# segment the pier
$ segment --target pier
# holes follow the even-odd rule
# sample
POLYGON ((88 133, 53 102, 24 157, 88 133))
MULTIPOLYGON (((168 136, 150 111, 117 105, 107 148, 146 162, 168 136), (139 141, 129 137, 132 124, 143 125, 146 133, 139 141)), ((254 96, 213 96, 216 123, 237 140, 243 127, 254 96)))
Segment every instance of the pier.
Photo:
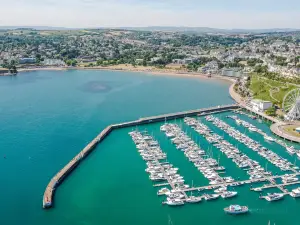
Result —
MULTIPOLYGON (((255 183, 260 182, 270 181, 272 179, 276 179, 284 177, 286 175, 275 175, 277 176, 272 176, 256 179, 252 179, 240 181, 230 182, 231 183, 217 184, 204 186, 194 187, 178 190, 178 192, 186 192, 195 191, 210 190, 224 186, 230 186, 234 187, 239 185, 255 183)), ((289 183, 277 184, 275 181, 268 185, 260 187, 262 189, 275 188, 279 188, 283 193, 287 193, 285 189, 284 190, 283 192, 282 188, 285 186, 293 185, 298 184, 300 183, 300 181, 289 183)), ((289 174, 297 176, 300 175, 300 173, 289 174)), ((253 189, 254 188, 250 189, 253 190, 253 189)), ((165 184, 168 185, 170 184, 165 184)))
POLYGON ((75 168, 79 165, 81 161, 93 151, 97 145, 99 143, 115 129, 123 128, 128 127, 146 124, 179 118, 183 118, 187 116, 195 116, 199 114, 215 113, 216 112, 233 110, 241 108, 236 103, 231 105, 218 106, 214 107, 180 112, 161 115, 151 117, 141 118, 137 120, 118 124, 110 125, 107 127, 89 143, 87 144, 85 148, 81 151, 64 167, 51 179, 45 190, 43 198, 43 208, 51 208, 53 205, 53 200, 55 191, 57 187, 61 184, 65 177, 67 177, 73 170, 75 168))

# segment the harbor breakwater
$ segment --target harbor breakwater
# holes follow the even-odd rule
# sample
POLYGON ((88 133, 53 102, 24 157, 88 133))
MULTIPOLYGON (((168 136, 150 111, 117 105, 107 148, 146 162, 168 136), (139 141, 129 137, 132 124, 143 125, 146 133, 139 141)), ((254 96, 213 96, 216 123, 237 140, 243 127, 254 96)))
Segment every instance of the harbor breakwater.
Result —
POLYGON ((53 205, 53 201, 56 188, 60 185, 67 176, 79 165, 81 161, 93 151, 97 145, 99 143, 109 135, 113 130, 128 127, 158 122, 180 118, 183 118, 187 116, 195 116, 199 114, 203 115, 213 113, 232 110, 240 108, 240 106, 236 104, 219 106, 214 107, 180 112, 161 115, 151 117, 141 118, 137 120, 118 124, 110 125, 108 126, 88 144, 85 147, 82 151, 81 151, 51 179, 45 190, 43 198, 43 208, 51 208, 53 205))

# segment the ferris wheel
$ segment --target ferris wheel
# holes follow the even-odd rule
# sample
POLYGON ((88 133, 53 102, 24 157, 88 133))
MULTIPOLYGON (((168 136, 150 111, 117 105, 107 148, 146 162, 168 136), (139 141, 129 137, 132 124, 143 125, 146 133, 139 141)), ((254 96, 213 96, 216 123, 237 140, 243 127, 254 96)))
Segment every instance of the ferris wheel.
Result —
POLYGON ((283 100, 282 107, 284 111, 286 114, 285 119, 291 121, 297 120, 300 119, 300 88, 298 88, 292 90, 286 94, 283 100))

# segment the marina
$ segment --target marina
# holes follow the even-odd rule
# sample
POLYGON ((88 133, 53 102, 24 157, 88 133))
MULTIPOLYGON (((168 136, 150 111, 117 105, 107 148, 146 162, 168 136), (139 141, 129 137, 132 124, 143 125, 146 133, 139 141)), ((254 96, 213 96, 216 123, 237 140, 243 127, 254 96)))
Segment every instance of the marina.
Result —
MULTIPOLYGON (((146 167, 143 173, 151 182, 150 186, 154 189, 155 193, 151 198, 157 199, 164 208, 171 208, 183 206, 179 209, 195 207, 194 205, 218 204, 226 208, 230 203, 249 204, 243 200, 249 193, 253 193, 252 206, 255 201, 264 202, 271 202, 279 200, 283 202, 298 198, 300 195, 298 178, 300 174, 297 165, 290 159, 272 151, 261 142, 256 143, 254 139, 247 137, 241 132, 234 131, 234 127, 224 127, 219 115, 237 116, 236 110, 243 112, 239 105, 227 105, 181 112, 141 118, 133 121, 110 125, 105 129, 90 143, 61 171, 51 181, 44 194, 43 206, 47 208, 53 206, 54 194, 56 189, 62 182, 94 149, 99 149, 98 144, 117 131, 127 130, 137 150, 136 154, 146 167), (210 128, 213 126, 227 134, 236 134, 229 139, 218 131, 210 128), (268 169, 263 161, 273 164, 268 169), (155 130, 147 130, 152 126, 158 128, 155 130), (242 142, 238 139, 246 139, 249 143, 242 142), (171 151, 165 144, 173 146, 171 151), (194 168, 192 173, 187 172, 190 168, 194 168), (262 150, 255 152, 255 147, 262 150), (247 154, 250 149, 254 154, 247 154), (178 159, 174 158, 175 151, 178 159), (216 122, 213 118, 217 118, 216 122)), ((266 140, 265 136, 266 132, 252 124, 250 116, 246 123, 237 125, 249 131, 248 125, 254 130, 250 132, 259 134, 264 140, 285 147, 281 142, 266 140), (260 133, 255 131, 255 129, 263 131, 260 133)), ((134 150, 132 144, 128 150, 134 150)), ((240 121, 247 121, 239 116, 240 121)), ((293 145, 283 142, 288 147, 293 145)), ((226 117, 230 120, 236 123, 234 119, 226 117)), ((249 209, 253 216, 252 209, 249 209)), ((222 207, 217 210, 222 210, 222 207)))
POLYGON ((283 141, 282 140, 277 138, 273 138, 268 135, 260 129, 253 125, 252 124, 240 119, 238 116, 234 115, 235 116, 228 116, 228 118, 230 118, 234 120, 237 124, 242 126, 249 130, 251 132, 256 132, 260 134, 268 141, 275 142, 280 145, 284 147, 288 153, 292 155, 295 154, 300 155, 299 151, 296 152, 295 148, 292 146, 287 144, 283 141))
MULTIPOLYGON (((174 166, 169 162, 160 164, 159 160, 165 160, 167 156, 165 154, 157 156, 155 152, 151 153, 150 149, 160 149, 157 142, 148 135, 144 136, 137 130, 133 131, 129 133, 132 137, 138 149, 144 149, 138 151, 143 153, 147 152, 146 158, 142 155, 148 166, 146 170, 154 173, 156 177, 150 177, 151 180, 161 180, 166 182, 153 185, 162 188, 156 193, 160 196, 167 196, 167 200, 162 203, 171 206, 181 206, 187 203, 201 202, 202 199, 209 200, 221 197, 225 199, 234 197, 238 195, 238 191, 230 189, 246 185, 250 186, 248 190, 260 193, 268 189, 278 189, 281 193, 268 193, 264 197, 261 193, 259 198, 269 201, 274 201, 283 199, 286 194, 296 198, 300 196, 300 192, 298 188, 289 191, 286 187, 290 186, 294 187, 300 184, 299 178, 300 172, 298 167, 294 165, 286 159, 269 150, 245 135, 231 127, 223 121, 211 115, 202 115, 200 116, 220 129, 227 133, 236 140, 243 143, 246 147, 257 153, 263 158, 271 163, 283 172, 289 172, 279 175, 274 175, 259 163, 242 152, 236 147, 219 135, 215 133, 207 126, 195 118, 189 117, 185 117, 183 122, 205 138, 208 142, 234 162, 238 168, 247 174, 249 179, 245 180, 237 180, 226 174, 231 174, 228 170, 215 159, 210 156, 208 150, 201 149, 201 143, 197 143, 191 139, 187 133, 183 131, 182 126, 175 123, 165 123, 160 126, 160 130, 175 146, 177 150, 182 152, 189 162, 193 164, 204 177, 208 179, 209 185, 201 186, 189 186, 185 181, 183 176, 178 174, 179 168, 171 168, 174 166), (191 192, 198 192, 198 196, 194 196, 188 197, 191 192), (170 171, 166 171, 164 168, 172 169, 173 173, 170 178, 170 171), (253 188, 252 185, 264 183, 263 185, 253 188), (212 190, 215 194, 210 194, 212 190)), ((240 119, 239 122, 246 128, 252 128, 256 133, 267 135, 253 125, 240 119)), ((237 116, 228 116, 226 118, 237 119, 237 116)), ((280 141, 275 143, 285 147, 280 141)))
MULTIPOLYGON (((179 113, 139 119, 140 120, 124 123, 109 126, 104 130, 58 174, 52 179, 45 192, 43 204, 45 208, 50 207, 53 194, 55 188, 63 179, 67 172, 72 170, 86 155, 113 130, 128 127, 137 126, 129 134, 135 144, 139 154, 146 163, 147 167, 145 171, 149 174, 149 179, 153 182, 153 186, 158 189, 157 196, 166 196, 166 200, 161 203, 171 206, 181 206, 187 203, 198 203, 204 200, 216 199, 220 197, 224 199, 235 197, 239 193, 234 189, 240 186, 249 185, 249 191, 260 192, 269 189, 279 189, 280 198, 289 195, 295 198, 298 197, 298 189, 288 190, 287 187, 292 186, 299 185, 298 176, 300 175, 299 168, 284 158, 271 151, 249 137, 230 126, 226 123, 213 115, 230 112, 232 110, 236 110, 235 105, 233 105, 179 113), (160 128, 160 132, 164 133, 166 138, 175 146, 177 150, 182 152, 182 157, 185 157, 208 181, 208 185, 199 186, 187 183, 184 178, 180 173, 180 168, 173 166, 172 162, 168 160, 167 155, 160 146, 158 141, 153 136, 149 134, 147 130, 139 131, 138 126, 161 121, 166 121, 160 128), (208 149, 202 149, 201 142, 197 143, 184 131, 182 126, 175 123, 167 123, 167 121, 182 118, 185 125, 191 128, 200 135, 212 146, 234 163, 249 179, 236 180, 230 175, 231 171, 226 169, 226 165, 220 164, 219 160, 213 157, 213 153, 208 149), (210 128, 195 117, 187 117, 187 115, 192 116, 198 116, 217 127, 248 148, 281 170, 285 174, 275 174, 263 167, 260 163, 241 151, 235 146, 218 134, 213 132, 210 128), (252 184, 259 184, 264 183, 262 186, 253 188, 252 184), (277 181, 281 178, 281 182, 277 181)), ((290 147, 279 140, 276 141, 259 129, 250 123, 238 118, 233 111, 231 115, 227 117, 252 132, 256 132, 261 135, 268 141, 274 141, 278 144, 286 148, 290 147)), ((272 196, 276 197, 276 193, 269 193, 265 196, 259 195, 268 201, 272 201, 272 196)))
POLYGON ((194 116, 198 114, 215 113, 220 111, 222 112, 239 108, 239 106, 235 104, 231 104, 233 105, 228 105, 212 107, 208 108, 187 111, 175 113, 165 114, 157 116, 142 118, 138 119, 138 120, 111 125, 108 126, 102 131, 81 151, 62 169, 51 179, 45 190, 43 198, 43 208, 51 208, 53 204, 53 199, 54 193, 58 185, 63 181, 66 176, 68 176, 79 163, 94 150, 98 143, 99 143, 113 131, 113 130, 123 128, 130 127, 147 124, 179 118, 182 118, 186 116, 194 116))

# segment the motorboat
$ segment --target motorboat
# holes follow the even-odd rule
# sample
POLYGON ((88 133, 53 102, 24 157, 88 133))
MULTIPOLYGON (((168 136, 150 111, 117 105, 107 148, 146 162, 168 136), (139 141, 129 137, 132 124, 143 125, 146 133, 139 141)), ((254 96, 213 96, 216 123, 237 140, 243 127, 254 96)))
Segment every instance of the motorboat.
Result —
POLYGON ((166 195, 169 197, 166 199, 183 199, 185 196, 183 194, 179 193, 167 193, 166 195))
POLYGON ((257 187, 259 188, 255 188, 252 190, 259 192, 263 191, 262 190, 262 188, 261 188, 257 187))
POLYGON ((296 177, 285 177, 287 178, 282 178, 282 182, 285 183, 292 183, 298 181, 298 178, 296 177))
POLYGON ((170 206, 177 206, 184 205, 184 201, 180 199, 168 199, 168 200, 164 202, 166 204, 170 206))
POLYGON ((290 196, 291 196, 295 198, 296 198, 300 197, 300 188, 295 188, 297 189, 293 189, 290 194, 290 196))
POLYGON ((293 146, 289 146, 291 147, 286 147, 287 152, 292 155, 296 153, 296 151, 293 146))
POLYGON ((222 193, 226 191, 227 191, 227 187, 221 187, 213 191, 216 193, 222 193))
POLYGON ((267 196, 263 196, 263 198, 264 198, 268 201, 277 201, 283 199, 284 195, 285 194, 279 193, 274 193, 272 194, 268 193, 267 196))
POLYGON ((276 140, 271 137, 266 135, 265 137, 264 135, 264 139, 268 141, 273 142, 276 140))
POLYGON ((219 198, 220 195, 218 194, 206 194, 205 193, 204 198, 206 201, 214 200, 218 198, 219 198))
POLYGON ((227 192, 223 192, 221 195, 221 197, 225 199, 226 198, 230 198, 235 196, 239 193, 231 191, 225 191, 227 192))
POLYGON ((197 203, 201 201, 203 199, 200 197, 191 196, 187 198, 186 201, 186 202, 191 203, 197 203))
POLYGON ((230 205, 229 207, 224 208, 224 211, 229 214, 233 214, 235 215, 240 214, 244 214, 249 212, 249 210, 247 206, 234 205, 230 205))
POLYGON ((221 171, 225 171, 225 167, 221 166, 217 166, 219 167, 215 167, 214 170, 218 172, 221 171))
POLYGON ((158 195, 169 194, 170 192, 171 191, 167 188, 164 188, 160 189, 157 193, 158 195))

